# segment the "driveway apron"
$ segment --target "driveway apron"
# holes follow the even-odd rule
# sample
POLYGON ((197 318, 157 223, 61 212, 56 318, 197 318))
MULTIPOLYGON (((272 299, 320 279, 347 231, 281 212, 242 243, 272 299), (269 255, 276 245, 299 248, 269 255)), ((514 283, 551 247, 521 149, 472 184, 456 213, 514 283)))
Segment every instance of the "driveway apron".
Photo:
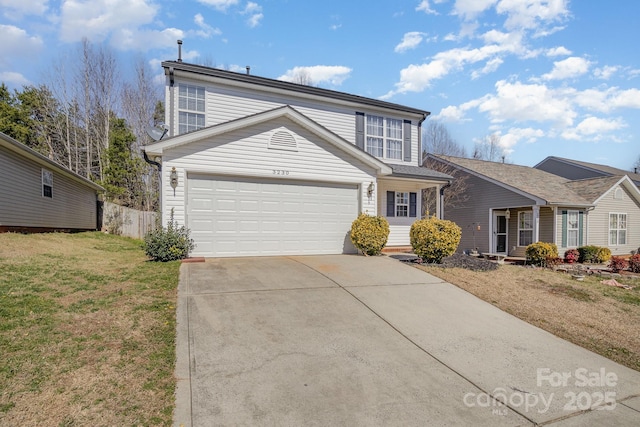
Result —
POLYGON ((601 425, 640 425, 640 373, 617 364, 530 325, 433 276, 391 258, 339 255, 319 256, 207 259, 204 263, 183 263, 178 291, 177 384, 175 426, 248 425, 387 425, 480 426, 551 425, 556 426, 601 425))

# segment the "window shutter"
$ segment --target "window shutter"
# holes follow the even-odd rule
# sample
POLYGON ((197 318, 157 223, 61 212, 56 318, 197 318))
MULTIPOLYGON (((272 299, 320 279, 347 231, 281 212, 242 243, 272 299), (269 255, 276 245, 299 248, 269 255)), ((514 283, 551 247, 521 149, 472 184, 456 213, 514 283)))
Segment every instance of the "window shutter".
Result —
POLYGON ((584 213, 585 212, 581 211, 579 213, 579 229, 578 246, 583 246, 583 221, 584 213))
POLYGON ((412 217, 416 217, 417 215, 417 193, 412 192, 410 195, 409 216, 412 217))
POLYGON ((356 146, 363 150, 365 149, 364 138, 364 131, 365 117, 364 113, 360 112, 356 112, 356 146))
POLYGON ((567 247, 567 226, 568 228, 567 212, 568 211, 564 210, 562 212, 562 247, 567 247))
POLYGON ((395 215, 395 192, 391 191, 387 191, 387 217, 394 217, 395 215))
POLYGON ((403 143, 404 143, 403 149, 404 155, 404 161, 411 162, 411 120, 404 120, 403 125, 403 135, 404 139, 403 143))

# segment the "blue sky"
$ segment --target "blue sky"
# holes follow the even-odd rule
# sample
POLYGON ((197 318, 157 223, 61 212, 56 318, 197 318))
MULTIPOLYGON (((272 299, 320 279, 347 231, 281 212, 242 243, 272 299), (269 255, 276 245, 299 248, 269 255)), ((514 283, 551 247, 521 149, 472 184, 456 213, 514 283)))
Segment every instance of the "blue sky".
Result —
POLYGON ((243 72, 249 64, 254 75, 287 80, 301 68, 320 87, 391 101, 430 111, 433 118, 445 123, 456 141, 471 151, 475 141, 496 133, 509 161, 530 166, 551 155, 607 164, 629 170, 640 155, 640 57, 638 53, 640 2, 633 0, 609 2, 550 0, 398 0, 394 1, 210 0, 187 1, 177 0, 0 0, 0 80, 17 89, 25 84, 40 83, 55 59, 75 49, 83 36, 95 43, 105 43, 125 59, 142 53, 162 82, 160 61, 177 58, 176 39, 183 39, 183 59, 188 62, 211 64, 243 72))

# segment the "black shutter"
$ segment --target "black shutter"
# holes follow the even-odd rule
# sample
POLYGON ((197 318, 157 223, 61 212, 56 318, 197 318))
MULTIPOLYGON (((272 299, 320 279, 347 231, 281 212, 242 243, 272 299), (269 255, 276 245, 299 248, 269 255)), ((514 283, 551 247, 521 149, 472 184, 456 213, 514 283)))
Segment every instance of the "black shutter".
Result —
POLYGON ((409 203, 410 201, 409 208, 409 217, 416 217, 417 215, 417 193, 413 192, 412 191, 409 195, 409 203))
POLYGON ((411 162, 411 120, 404 120, 403 127, 403 131, 404 145, 403 149, 404 155, 404 161, 411 162))
POLYGON ((360 112, 356 112, 356 146, 363 150, 365 149, 364 138, 364 127, 365 119, 364 113, 360 112))
POLYGON ((395 215, 395 192, 391 191, 387 191, 387 217, 394 217, 395 215))

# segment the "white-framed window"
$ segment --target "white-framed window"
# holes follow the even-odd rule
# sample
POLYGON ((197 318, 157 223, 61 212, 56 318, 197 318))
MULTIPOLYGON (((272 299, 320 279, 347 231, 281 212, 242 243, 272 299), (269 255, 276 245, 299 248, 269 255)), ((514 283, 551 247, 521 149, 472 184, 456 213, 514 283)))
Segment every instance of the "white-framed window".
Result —
POLYGON ((609 246, 615 246, 626 245, 627 217, 627 213, 609 213, 609 246))
POLYGON ((186 85, 179 85, 178 90, 178 107, 179 111, 178 124, 178 132, 181 134, 196 130, 205 127, 205 87, 186 85))
POLYGON ((402 160, 403 156, 403 121, 399 119, 388 118, 372 115, 366 115, 366 143, 365 150, 370 154, 376 157, 383 158, 402 160))
POLYGON ((396 192, 395 209, 395 217, 409 217, 409 192, 396 192))
POLYGON ((533 211, 522 211, 518 213, 518 246, 527 246, 533 243, 533 211))
POLYGON ((53 174, 51 171, 44 169, 41 170, 42 194, 43 197, 52 198, 53 182, 53 174))
POLYGON ((579 247, 579 211, 567 211, 567 247, 579 247))

